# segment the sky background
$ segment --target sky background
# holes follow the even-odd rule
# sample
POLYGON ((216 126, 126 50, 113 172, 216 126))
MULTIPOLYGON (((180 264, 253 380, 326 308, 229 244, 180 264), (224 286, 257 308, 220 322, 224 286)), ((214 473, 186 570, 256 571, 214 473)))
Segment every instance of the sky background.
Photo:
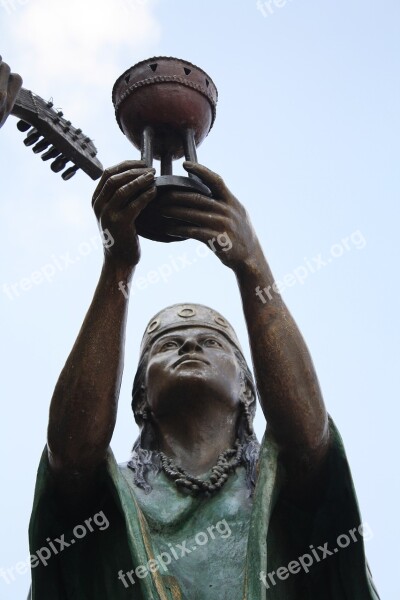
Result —
MULTIPOLYGON (((256 1, 106 0, 4 0, 0 5, 0 54, 24 79, 24 86, 63 108, 65 115, 94 139, 105 167, 139 155, 120 132, 114 118, 110 92, 116 77, 137 61, 157 55, 177 56, 198 64, 210 74, 220 91, 216 125, 198 152, 200 161, 222 175, 230 188, 248 210, 277 280, 294 273, 298 280, 283 295, 310 348, 327 406, 343 437, 363 518, 375 535, 366 545, 369 562, 383 600, 399 599, 400 585, 398 576, 399 484, 397 463, 399 431, 399 274, 397 241, 399 224, 399 39, 400 5, 397 0, 287 0, 257 7, 256 1), (312 273, 309 268, 321 254, 326 265, 312 273)), ((45 443, 49 403, 56 382, 86 313, 101 269, 102 251, 90 202, 96 184, 82 172, 66 183, 24 145, 13 116, 0 132, 2 254, 0 284, 0 298, 3 323, 0 447, 2 491, 0 498, 0 567, 9 568, 28 557, 27 531, 38 462, 45 443), (46 268, 54 277, 17 294, 8 287, 46 268), (63 255, 72 256, 73 264, 63 268, 63 255)), ((143 329, 154 313, 170 303, 193 301, 213 306, 232 322, 249 358, 246 330, 234 274, 195 241, 166 245, 144 241, 137 275, 146 278, 149 271, 163 272, 165 281, 134 287, 127 334, 124 378, 112 448, 119 462, 126 461, 137 432, 130 410, 130 395, 143 329), (183 255, 192 264, 177 270, 183 255)), ((0 600, 24 599, 30 582, 26 573, 9 586, 0 578, 0 600)), ((260 439, 266 425, 259 409, 255 426, 260 439)))

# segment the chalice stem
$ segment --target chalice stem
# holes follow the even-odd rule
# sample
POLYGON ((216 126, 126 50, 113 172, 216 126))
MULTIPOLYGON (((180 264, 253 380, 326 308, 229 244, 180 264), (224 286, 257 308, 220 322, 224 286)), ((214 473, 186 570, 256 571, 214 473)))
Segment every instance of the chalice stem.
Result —
POLYGON ((185 155, 186 160, 197 163, 198 162, 197 157, 197 153, 195 141, 194 133, 193 129, 187 129, 185 133, 184 145, 185 155))
MULTIPOLYGON (((184 145, 185 155, 186 160, 196 163, 198 163, 196 146, 195 141, 195 137, 193 129, 187 129, 185 133, 184 145)), ((189 174, 189 178, 199 181, 201 180, 198 177, 190 173, 189 174)))
POLYGON ((161 158, 161 175, 172 175, 173 173, 172 160, 172 156, 169 154, 164 154, 161 158))
POLYGON ((142 138, 141 159, 145 161, 148 167, 153 167, 154 148, 154 144, 153 142, 154 138, 154 134, 153 130, 150 126, 146 126, 143 131, 142 138))

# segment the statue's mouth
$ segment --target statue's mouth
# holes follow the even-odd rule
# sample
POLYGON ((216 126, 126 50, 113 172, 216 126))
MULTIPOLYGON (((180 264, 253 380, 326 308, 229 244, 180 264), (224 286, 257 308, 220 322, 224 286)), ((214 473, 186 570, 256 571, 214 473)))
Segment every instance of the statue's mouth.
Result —
POLYGON ((184 356, 177 360, 172 366, 172 368, 175 368, 181 364, 187 362, 200 362, 204 364, 210 365, 210 363, 204 359, 196 357, 197 356, 188 355, 184 355, 184 356))

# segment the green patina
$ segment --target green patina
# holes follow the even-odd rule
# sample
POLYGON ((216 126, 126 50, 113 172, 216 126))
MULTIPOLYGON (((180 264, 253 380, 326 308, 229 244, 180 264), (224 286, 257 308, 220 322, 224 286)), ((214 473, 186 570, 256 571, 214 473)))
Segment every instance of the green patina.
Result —
POLYGON ((124 477, 138 500, 139 504, 149 526, 154 549, 157 555, 165 553, 168 571, 179 583, 184 597, 196 600, 221 600, 221 591, 228 580, 231 600, 241 600, 242 594, 247 543, 252 505, 249 491, 246 485, 244 467, 240 467, 229 479, 219 493, 211 497, 193 497, 184 493, 177 493, 177 487, 162 473, 148 480, 153 485, 153 491, 148 495, 132 485, 132 473, 127 469, 122 470, 124 477))
MULTIPOLYGON (((357 532, 357 542, 350 538, 349 531, 359 527, 361 519, 347 461, 339 434, 331 421, 332 443, 327 463, 328 475, 324 497, 317 509, 305 511, 284 502, 280 492, 283 476, 278 450, 273 440, 265 436, 261 449, 255 494, 251 500, 246 486, 244 468, 239 467, 219 493, 210 498, 194 498, 181 492, 161 473, 152 477, 153 491, 148 495, 134 485, 131 472, 126 465, 117 465, 110 450, 102 476, 103 492, 92 512, 103 511, 109 523, 108 529, 96 530, 50 559, 47 566, 40 565, 32 570, 32 600, 215 600, 378 600, 366 562, 362 536, 357 532), (308 572, 291 574, 278 569, 288 567, 289 563, 325 544, 333 554, 314 561, 308 572), (137 578, 126 587, 118 575, 121 571, 125 574, 143 565, 154 566, 153 560, 164 552, 171 557, 170 564, 137 578), (351 540, 348 546, 333 553, 339 535, 347 535, 351 540), (263 583, 260 578, 260 572, 275 573, 263 583), (182 556, 182 542, 191 552, 182 556), (220 529, 213 529, 213 537, 208 528, 218 525, 220 529)), ((30 531, 31 555, 64 533, 66 540, 72 540, 74 526, 68 523, 57 500, 45 450, 39 468, 30 531)))

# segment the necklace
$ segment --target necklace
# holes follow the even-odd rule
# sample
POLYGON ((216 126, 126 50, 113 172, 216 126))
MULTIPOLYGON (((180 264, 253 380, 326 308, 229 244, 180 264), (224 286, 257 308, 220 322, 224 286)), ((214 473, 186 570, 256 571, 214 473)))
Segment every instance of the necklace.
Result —
POLYGON ((233 448, 227 449, 219 455, 216 465, 211 470, 211 475, 206 481, 194 476, 175 464, 173 460, 165 455, 163 452, 159 452, 162 468, 166 475, 175 482, 176 486, 195 495, 210 495, 222 488, 229 476, 241 462, 243 449, 243 444, 237 439, 233 448))

